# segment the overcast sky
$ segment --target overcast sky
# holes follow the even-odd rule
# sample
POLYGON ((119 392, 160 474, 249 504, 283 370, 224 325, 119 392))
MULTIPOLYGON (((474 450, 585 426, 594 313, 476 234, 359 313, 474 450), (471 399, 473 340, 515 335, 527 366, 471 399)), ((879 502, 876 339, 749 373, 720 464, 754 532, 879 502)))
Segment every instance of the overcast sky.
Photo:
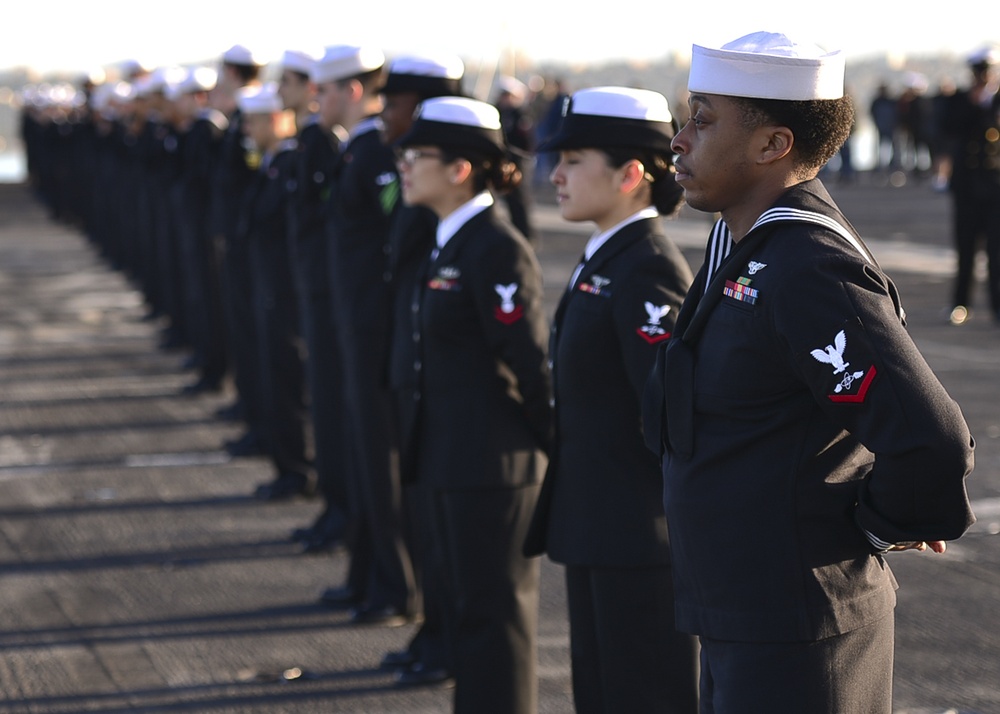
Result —
POLYGON ((0 44, 0 69, 26 65, 44 73, 56 70, 87 71, 133 57, 151 66, 189 63, 215 57, 234 43, 247 45, 266 60, 276 59, 285 48, 319 49, 330 44, 376 44, 389 55, 432 50, 457 53, 470 65, 494 63, 498 54, 514 46, 534 61, 592 62, 613 59, 647 59, 689 54, 691 44, 717 45, 756 30, 780 31, 816 42, 827 50, 842 49, 849 57, 879 54, 925 54, 946 51, 963 56, 987 43, 1000 41, 995 6, 989 22, 967 8, 992 4, 975 0, 933 5, 933 18, 911 3, 879 0, 840 0, 828 3, 780 2, 765 6, 748 0, 703 0, 699 2, 671 2, 667 0, 633 0, 589 3, 548 0, 510 0, 477 8, 475 0, 341 0, 232 3, 218 0, 174 0, 170 3, 150 3, 133 0, 53 0, 5 3, 0 44))

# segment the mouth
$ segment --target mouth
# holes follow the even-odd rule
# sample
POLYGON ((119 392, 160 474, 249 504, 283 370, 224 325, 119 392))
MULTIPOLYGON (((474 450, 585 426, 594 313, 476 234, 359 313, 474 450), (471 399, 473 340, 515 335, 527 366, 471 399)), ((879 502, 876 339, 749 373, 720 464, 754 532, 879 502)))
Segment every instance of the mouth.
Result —
POLYGON ((557 193, 556 195, 556 199, 557 203, 561 203, 566 201, 568 200, 568 196, 566 194, 562 193, 557 193))
POLYGON ((675 161, 674 165, 675 171, 675 179, 678 183, 691 177, 690 172, 681 164, 675 161))

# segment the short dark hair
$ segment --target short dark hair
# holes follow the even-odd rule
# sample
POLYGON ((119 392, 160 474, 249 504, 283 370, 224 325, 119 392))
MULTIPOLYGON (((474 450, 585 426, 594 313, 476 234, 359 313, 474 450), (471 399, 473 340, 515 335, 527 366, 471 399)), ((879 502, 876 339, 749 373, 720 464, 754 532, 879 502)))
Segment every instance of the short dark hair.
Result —
POLYGON ((807 170, 819 169, 837 153, 849 136, 856 117, 852 99, 846 95, 839 99, 795 101, 732 97, 742 110, 742 123, 747 129, 771 123, 787 127, 794 135, 793 159, 797 166, 807 170))
POLYGON ((375 94, 382 82, 384 71, 384 67, 380 67, 375 69, 364 72, 338 80, 336 81, 342 88, 353 81, 358 81, 361 85, 366 95, 375 94))
POLYGON ((596 149, 606 156, 609 166, 617 169, 634 159, 641 162, 651 180, 651 202, 662 216, 671 216, 679 210, 684 198, 684 189, 675 181, 675 171, 672 161, 672 156, 660 152, 633 148, 614 148, 603 147, 596 149))
POLYGON ((254 65, 248 65, 229 62, 224 62, 225 65, 232 68, 244 83, 248 83, 257 79, 261 71, 261 67, 254 65))

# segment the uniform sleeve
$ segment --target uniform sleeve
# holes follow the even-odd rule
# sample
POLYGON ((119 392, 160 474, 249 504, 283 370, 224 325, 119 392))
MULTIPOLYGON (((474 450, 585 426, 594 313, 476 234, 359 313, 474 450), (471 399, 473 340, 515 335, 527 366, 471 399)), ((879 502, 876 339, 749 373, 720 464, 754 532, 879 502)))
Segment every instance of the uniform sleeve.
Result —
POLYGON ((642 261, 614 296, 613 313, 623 363, 637 400, 641 400, 659 347, 670 338, 682 302, 690 283, 690 271, 673 263, 660 253, 642 261))
POLYGON ((524 415, 532 431, 546 451, 550 449, 553 436, 552 395, 547 349, 548 329, 542 306, 543 293, 540 266, 528 247, 512 240, 493 241, 478 261, 479 267, 474 283, 476 305, 488 344, 496 356, 514 375, 523 404, 524 415))
POLYGON ((959 406, 947 393, 917 349, 896 313, 892 286, 877 269, 850 260, 829 258, 800 268, 784 282, 774 299, 773 318, 775 331, 787 344, 792 364, 825 415, 874 454, 874 464, 859 488, 856 517, 859 526, 877 541, 889 543, 956 539, 974 522, 964 483, 973 466, 973 441, 959 406))

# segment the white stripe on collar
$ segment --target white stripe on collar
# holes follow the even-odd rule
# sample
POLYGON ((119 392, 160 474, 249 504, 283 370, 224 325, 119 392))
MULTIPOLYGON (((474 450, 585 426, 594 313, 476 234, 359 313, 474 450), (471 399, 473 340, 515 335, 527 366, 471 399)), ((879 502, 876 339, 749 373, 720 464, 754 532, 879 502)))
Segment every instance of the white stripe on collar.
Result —
POLYGON ((730 254, 733 244, 731 233, 726 223, 722 220, 718 220, 715 224, 710 235, 707 262, 708 260, 704 289, 706 294, 713 277, 721 265, 730 254))
POLYGON ((777 207, 765 211, 752 226, 751 231, 764 224, 782 221, 794 221, 809 222, 823 226, 837 233, 842 237, 868 262, 873 265, 877 265, 873 257, 870 253, 847 228, 833 218, 817 212, 791 208, 783 208, 777 207))
POLYGON ((363 119, 351 129, 348 135, 347 143, 351 142, 360 136, 371 131, 377 131, 382 129, 382 123, 380 118, 374 116, 363 119))

